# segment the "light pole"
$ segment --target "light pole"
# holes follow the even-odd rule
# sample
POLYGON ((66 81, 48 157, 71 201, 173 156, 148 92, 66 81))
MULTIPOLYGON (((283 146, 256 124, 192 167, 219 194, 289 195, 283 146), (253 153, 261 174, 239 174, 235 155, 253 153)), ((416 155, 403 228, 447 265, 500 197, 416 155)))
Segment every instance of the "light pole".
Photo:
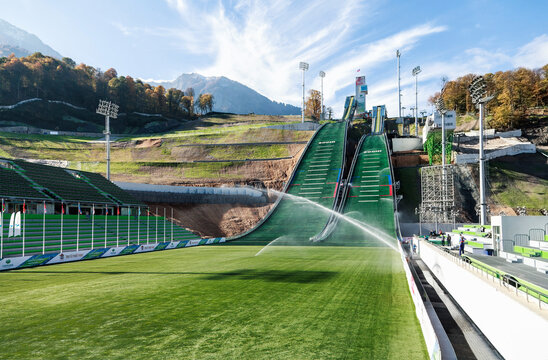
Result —
MULTIPOLYGON (((400 119, 402 123, 402 135, 404 135, 404 136, 408 134, 407 128, 405 122, 405 114, 404 117, 401 117, 401 114, 399 119, 400 119)), ((406 107, 402 106, 400 106, 400 114, 403 113, 404 115, 406 107)))
POLYGON ((323 78, 324 78, 326 74, 324 71, 320 71, 319 74, 319 75, 321 79, 321 107, 320 120, 324 120, 324 115, 323 98, 323 78))
POLYGON ((424 110, 422 110, 421 112, 420 110, 421 118, 421 122, 424 122, 424 118, 426 113, 428 112, 424 110))
POLYGON ((469 90, 473 101, 479 109, 479 148, 480 192, 480 224, 485 226, 487 219, 486 199, 485 188, 485 168, 484 147, 483 136, 485 104, 493 98, 493 96, 486 96, 486 84, 484 78, 481 76, 476 76, 472 81, 469 87, 469 90))
POLYGON ((422 236, 422 217, 424 213, 424 209, 422 205, 420 203, 418 208, 415 208, 415 214, 418 215, 419 219, 419 236, 422 236))
POLYGON ((106 143, 106 150, 107 170, 106 168, 107 179, 110 180, 110 133, 111 135, 110 128, 110 117, 116 119, 117 117, 119 106, 109 101, 104 100, 100 100, 99 105, 96 111, 97 114, 105 115, 105 131, 104 131, 106 143))
POLYGON ((399 50, 399 48, 396 52, 397 60, 397 67, 398 87, 398 117, 401 118, 402 107, 401 106, 401 98, 400 79, 400 58, 401 54, 399 50))
POLYGON ((415 115, 415 135, 417 138, 418 134, 418 113, 417 115, 418 109, 418 75, 421 71, 421 69, 419 65, 412 70, 412 74, 415 78, 415 89, 416 97, 415 110, 416 108, 415 115))
POLYGON ((307 71, 309 67, 309 64, 305 62, 300 62, 299 65, 299 69, 302 70, 302 121, 300 122, 304 123, 305 103, 305 71, 307 71))

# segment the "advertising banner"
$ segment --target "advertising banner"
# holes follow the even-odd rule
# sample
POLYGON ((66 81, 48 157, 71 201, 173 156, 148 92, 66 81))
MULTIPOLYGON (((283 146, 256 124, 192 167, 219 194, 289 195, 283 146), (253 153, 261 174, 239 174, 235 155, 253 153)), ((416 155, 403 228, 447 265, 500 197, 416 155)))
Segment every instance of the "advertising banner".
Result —
POLYGON ((122 250, 126 248, 123 246, 119 247, 110 248, 106 253, 104 253, 102 257, 109 257, 119 255, 122 250))
POLYGON ((206 239, 197 239, 147 244, 138 245, 138 244, 108 248, 98 248, 90 250, 70 251, 62 253, 39 254, 30 256, 23 256, 0 259, 0 271, 32 267, 49 264, 54 264, 71 262, 81 260, 86 260, 130 254, 164 250, 210 244, 224 243, 226 238, 208 238, 206 239))
POLYGON ((187 247, 195 246, 199 245, 201 240, 199 239, 195 240, 189 240, 186 246, 187 247))
POLYGON ((366 109, 366 99, 367 89, 366 80, 365 76, 358 76, 360 77, 356 77, 356 83, 355 81, 356 89, 355 97, 356 101, 356 115, 360 115, 364 113, 366 109))
POLYGON ((55 255, 48 263, 49 264, 62 263, 66 262, 77 261, 83 259, 85 255, 89 252, 89 250, 85 250, 83 251, 79 251, 60 253, 55 255))
POLYGON ((138 245, 138 248, 133 252, 136 253, 147 252, 154 251, 157 246, 158 245, 163 244, 161 243, 159 244, 154 243, 152 244, 146 244, 138 245))
POLYGON ((82 259, 82 260, 86 260, 99 258, 103 256, 110 248, 100 248, 98 249, 94 249, 89 251, 82 259))
POLYGON ((186 246, 188 242, 188 240, 184 240, 182 241, 181 241, 177 244, 175 248, 181 248, 186 247, 186 246))
POLYGON ((122 255, 126 255, 134 253, 135 251, 139 246, 137 245, 130 245, 128 246, 127 246, 118 254, 122 255))
POLYGON ((0 260, 0 270, 9 270, 17 268, 28 259, 32 256, 25 256, 23 257, 7 258, 0 260))
POLYGON ((36 255, 32 256, 22 263, 18 268, 34 267, 35 266, 43 265, 47 263, 53 258, 57 255, 55 254, 44 254, 40 255, 36 255))

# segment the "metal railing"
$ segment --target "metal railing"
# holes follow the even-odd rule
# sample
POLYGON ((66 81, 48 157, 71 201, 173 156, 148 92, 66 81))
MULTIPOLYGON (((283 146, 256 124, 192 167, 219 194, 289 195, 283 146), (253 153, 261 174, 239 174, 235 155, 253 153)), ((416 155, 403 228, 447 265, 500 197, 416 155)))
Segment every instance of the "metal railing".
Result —
POLYGON ((519 298, 519 292, 525 293, 527 302, 529 303, 529 295, 538 300, 538 306, 542 311, 542 303, 547 304, 548 306, 548 292, 542 292, 526 284, 524 284, 522 280, 512 274, 496 270, 482 264, 466 256, 460 256, 452 252, 448 249, 431 244, 436 248, 451 256, 452 259, 460 266, 467 269, 472 269, 480 271, 487 279, 490 275, 493 284, 497 278, 500 284, 498 285, 507 288, 512 285, 515 289, 515 295, 519 298))

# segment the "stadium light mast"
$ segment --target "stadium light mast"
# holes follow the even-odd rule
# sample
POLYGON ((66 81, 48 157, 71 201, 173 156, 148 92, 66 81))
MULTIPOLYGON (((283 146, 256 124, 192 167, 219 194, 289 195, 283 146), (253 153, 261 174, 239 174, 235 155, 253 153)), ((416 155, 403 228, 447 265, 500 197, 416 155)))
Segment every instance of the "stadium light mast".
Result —
POLYGON ((309 68, 309 64, 305 62, 300 62, 299 65, 299 69, 302 70, 302 112, 301 110, 302 116, 302 121, 300 122, 304 123, 305 103, 305 73, 309 68))
POLYGON ((487 87, 483 76, 475 76, 469 88, 473 103, 479 108, 479 148, 480 192, 480 224, 485 225, 487 221, 487 209, 485 189, 485 168, 484 145, 484 137, 483 132, 484 126, 485 104, 493 98, 493 96, 486 96, 487 91, 486 90, 487 87))
POLYGON ((319 74, 319 75, 321 79, 321 107, 320 120, 324 120, 325 115, 324 114, 323 97, 323 78, 324 78, 326 74, 324 71, 320 71, 319 74))
POLYGON ((398 88, 398 117, 401 118, 402 114, 401 115, 402 110, 401 103, 401 97, 400 78, 400 59, 401 53, 398 48, 397 52, 396 50, 397 62, 397 68, 398 88))
POLYGON ((415 93, 416 97, 415 110, 416 108, 415 115, 415 137, 418 137, 418 74, 422 71, 419 65, 412 70, 412 74, 415 78, 415 93))
POLYGON ((104 100, 100 100, 99 105, 96 111, 97 114, 105 115, 105 129, 103 133, 105 134, 106 146, 106 152, 107 168, 106 172, 108 181, 110 178, 110 133, 111 135, 110 128, 110 118, 116 119, 117 118, 119 106, 109 101, 104 100))

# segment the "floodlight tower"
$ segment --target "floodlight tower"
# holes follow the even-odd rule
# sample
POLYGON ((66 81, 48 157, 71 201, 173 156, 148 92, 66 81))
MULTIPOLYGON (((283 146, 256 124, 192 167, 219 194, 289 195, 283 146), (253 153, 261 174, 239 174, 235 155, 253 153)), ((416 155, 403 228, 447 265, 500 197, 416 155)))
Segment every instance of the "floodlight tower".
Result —
POLYGON ((399 48, 396 52, 397 60, 397 68, 398 88, 398 117, 401 118, 402 107, 401 106, 401 98, 400 79, 400 58, 401 54, 399 50, 399 48))
POLYGON ((326 74, 324 71, 320 71, 319 74, 319 75, 321 79, 321 108, 320 119, 323 120, 324 120, 324 115, 323 98, 323 78, 324 78, 326 74))
POLYGON ((485 187, 485 166, 483 134, 485 109, 485 104, 493 98, 493 96, 486 96, 487 91, 486 90, 487 87, 483 76, 475 76, 469 87, 469 90, 473 101, 479 109, 479 147, 480 191, 480 221, 481 225, 485 225, 487 220, 487 215, 485 187))
POLYGON ((105 131, 104 131, 106 143, 106 151, 107 169, 106 171, 107 175, 107 179, 110 180, 110 133, 111 135, 110 128, 110 117, 116 119, 117 117, 119 106, 109 101, 104 100, 100 100, 99 105, 96 111, 97 114, 105 115, 105 131))
POLYGON ((305 103, 305 70, 306 72, 309 68, 309 64, 305 62, 300 62, 299 65, 299 69, 302 70, 302 123, 304 123, 305 103))
POLYGON ((412 74, 415 78, 415 89, 416 97, 415 110, 416 108, 415 115, 415 135, 417 138, 418 134, 418 113, 417 115, 418 109, 418 74, 422 71, 419 65, 412 70, 412 74))

